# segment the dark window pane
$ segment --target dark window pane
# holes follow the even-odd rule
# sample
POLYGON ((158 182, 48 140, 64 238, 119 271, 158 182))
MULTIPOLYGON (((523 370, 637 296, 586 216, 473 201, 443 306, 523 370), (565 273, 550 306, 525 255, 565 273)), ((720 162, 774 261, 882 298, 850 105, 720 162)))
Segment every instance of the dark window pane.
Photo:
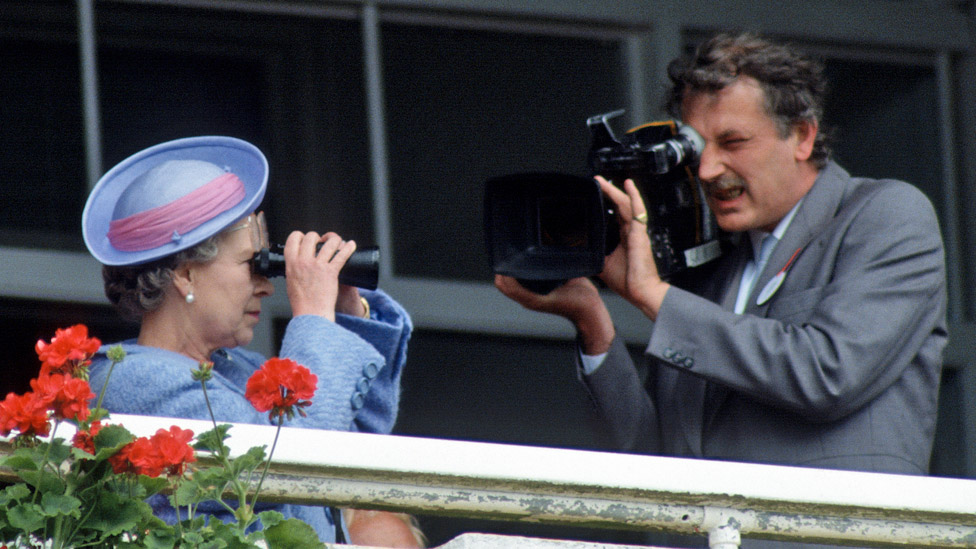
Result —
POLYGON ((836 128, 835 159, 854 175, 879 178, 895 178, 910 182, 925 192, 941 214, 943 197, 942 151, 939 133, 938 94, 934 68, 930 66, 913 66, 859 61, 827 60, 826 71, 830 90, 825 108, 825 121, 836 128))
POLYGON ((364 244, 373 241, 372 216, 359 23, 352 21, 150 6, 118 6, 101 13, 103 43, 100 64, 106 169, 140 149, 166 140, 197 135, 228 135, 248 140, 262 149, 268 158, 271 173, 264 205, 272 238, 282 243, 290 230, 337 231, 364 244))
POLYGON ((258 144, 264 141, 260 89, 262 82, 262 66, 253 60, 223 57, 213 54, 187 54, 136 49, 121 50, 104 48, 99 55, 103 140, 106 169, 139 150, 167 140, 200 135, 232 135, 258 144))
POLYGON ((87 193, 85 177, 77 46, 72 43, 9 39, 0 41, 0 75, 0 149, 0 243, 12 246, 81 248, 80 223, 83 200, 87 193))
POLYGON ((589 136, 585 121, 591 115, 623 107, 623 72, 619 42, 590 39, 394 25, 382 27, 391 178, 391 195, 396 273, 401 276, 485 280, 490 276, 482 227, 483 184, 487 178, 512 172, 553 170, 585 175, 589 136))
POLYGON ((138 326, 124 321, 112 306, 69 303, 54 303, 47 301, 12 298, 2 298, 0 302, 0 343, 5 351, 6 366, 0 380, 0 395, 5 395, 9 392, 23 393, 30 390, 29 381, 38 376, 40 364, 35 348, 36 340, 43 339, 48 342, 55 334, 56 329, 69 327, 81 323, 88 327, 90 337, 95 337, 107 344, 138 336, 138 326))
POLYGON ((574 368, 574 346, 566 341, 490 336, 418 329, 410 339, 409 366, 404 372, 402 400, 396 428, 396 433, 441 438, 502 442, 557 447, 600 448, 601 443, 588 428, 587 408, 591 406, 582 385, 577 380, 574 368))

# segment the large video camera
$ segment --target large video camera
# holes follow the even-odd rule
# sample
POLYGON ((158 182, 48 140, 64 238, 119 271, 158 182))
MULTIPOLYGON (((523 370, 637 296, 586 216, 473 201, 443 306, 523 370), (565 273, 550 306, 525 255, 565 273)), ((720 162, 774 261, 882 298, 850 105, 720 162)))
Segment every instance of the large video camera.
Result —
MULTIPOLYGON (((486 182, 484 220, 487 247, 493 272, 514 277, 528 288, 539 293, 547 293, 571 278, 597 275, 603 270, 604 260, 619 244, 619 229, 613 202, 604 196, 595 180, 566 174, 550 173, 519 173, 492 178, 486 182)), ((704 142, 694 129, 668 121, 648 123, 630 130, 618 140, 608 121, 624 112, 620 110, 591 117, 586 121, 593 140, 588 159, 592 175, 601 175, 621 188, 625 179, 633 179, 648 208, 648 230, 658 271, 665 280, 680 271, 706 263, 720 256, 719 230, 692 169, 699 159, 704 142)))

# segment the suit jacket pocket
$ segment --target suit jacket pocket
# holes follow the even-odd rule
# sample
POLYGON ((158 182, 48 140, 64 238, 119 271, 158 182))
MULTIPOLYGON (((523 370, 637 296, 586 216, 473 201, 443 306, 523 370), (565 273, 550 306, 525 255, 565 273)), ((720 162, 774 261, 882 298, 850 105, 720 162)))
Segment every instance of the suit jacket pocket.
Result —
POLYGON ((774 297, 771 301, 766 314, 767 317, 793 323, 799 323, 809 319, 812 312, 821 301, 824 287, 816 287, 803 290, 799 292, 783 294, 774 297))

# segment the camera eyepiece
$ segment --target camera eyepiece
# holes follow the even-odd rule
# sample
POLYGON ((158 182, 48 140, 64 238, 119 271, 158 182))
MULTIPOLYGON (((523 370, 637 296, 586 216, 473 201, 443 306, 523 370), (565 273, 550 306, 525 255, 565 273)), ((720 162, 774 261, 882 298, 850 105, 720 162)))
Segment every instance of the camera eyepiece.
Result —
POLYGON ((696 162, 704 148, 704 140, 698 132, 688 125, 681 125, 674 137, 651 147, 649 151, 653 157, 653 162, 649 162, 654 168, 654 173, 660 175, 666 174, 674 168, 683 164, 696 162))
MULTIPOLYGON (((379 248, 374 246, 357 249, 350 257, 340 271, 338 278, 340 283, 374 291, 378 285, 379 255, 379 248)), ((270 278, 281 276, 285 276, 285 260, 282 253, 284 247, 280 245, 272 245, 273 249, 263 248, 257 252, 252 260, 252 267, 255 273, 270 278)))

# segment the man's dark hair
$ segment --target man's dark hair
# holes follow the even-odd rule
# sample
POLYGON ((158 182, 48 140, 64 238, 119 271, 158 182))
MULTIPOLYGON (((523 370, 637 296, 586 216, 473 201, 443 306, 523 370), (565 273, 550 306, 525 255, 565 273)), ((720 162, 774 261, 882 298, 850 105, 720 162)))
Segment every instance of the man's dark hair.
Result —
POLYGON ((816 167, 821 168, 826 164, 830 153, 828 132, 824 127, 822 121, 826 85, 822 64, 800 54, 787 45, 775 43, 750 33, 734 34, 722 33, 699 45, 694 54, 673 60, 668 67, 668 75, 672 83, 666 106, 672 117, 680 118, 682 102, 688 95, 716 92, 734 83, 742 74, 757 80, 764 93, 767 111, 775 122, 782 138, 787 137, 796 124, 803 121, 817 122, 819 129, 810 160, 816 167))

